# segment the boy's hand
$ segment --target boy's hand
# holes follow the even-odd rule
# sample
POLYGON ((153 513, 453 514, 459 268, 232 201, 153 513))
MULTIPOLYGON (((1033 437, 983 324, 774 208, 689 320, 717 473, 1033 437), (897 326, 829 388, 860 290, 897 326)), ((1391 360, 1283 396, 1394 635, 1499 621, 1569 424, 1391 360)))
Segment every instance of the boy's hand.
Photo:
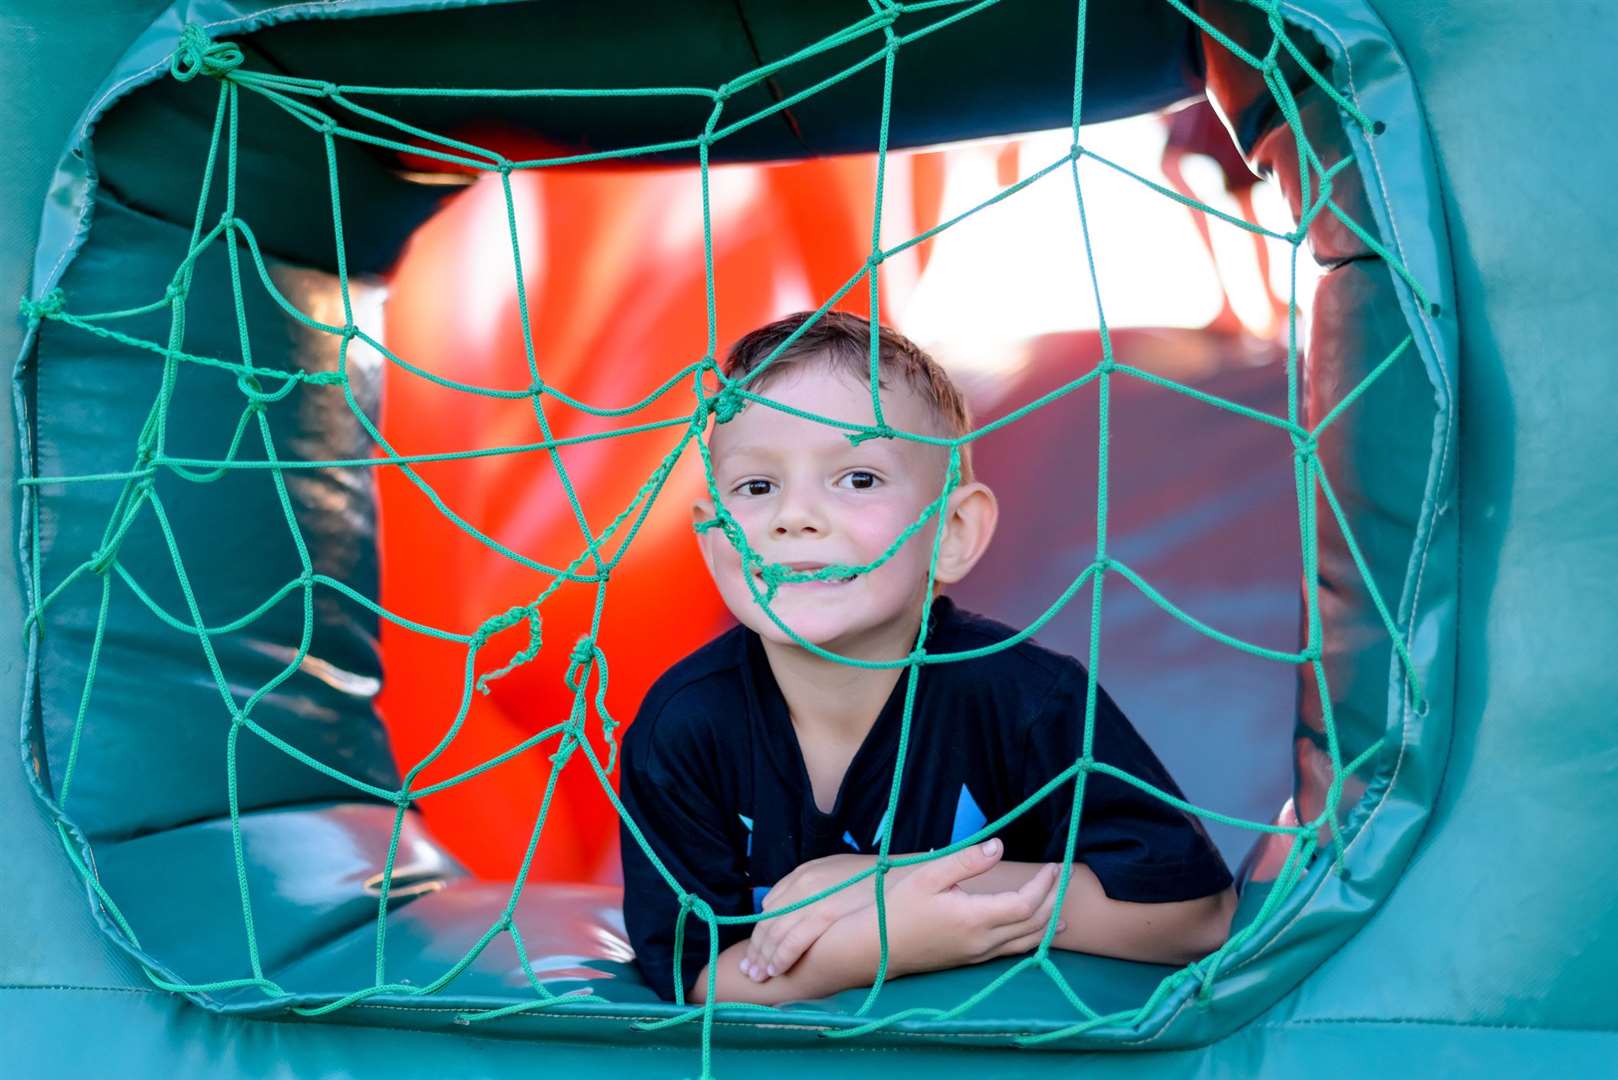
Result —
MULTIPOLYGON (((1055 864, 1046 864, 1016 890, 992 893, 971 893, 960 888, 960 883, 984 873, 1000 861, 1004 846, 996 838, 933 862, 917 865, 912 873, 894 889, 889 907, 889 975, 896 976, 956 967, 1033 950, 1041 940, 1053 914, 1059 872, 1055 864)), ((849 918, 868 921, 871 934, 877 932, 874 903, 849 918)))
MULTIPOLYGON (((890 947, 895 973, 930 970, 1026 951, 1039 943, 1055 902, 1056 867, 1045 866, 1017 890, 972 894, 961 889, 958 884, 983 873, 999 862, 1003 849, 998 838, 932 862, 891 870, 886 890, 890 947)), ((786 972, 835 922, 862 911, 875 933, 874 885, 862 882, 788 915, 758 924, 739 968, 756 983, 786 972)), ((785 906, 849 877, 871 865, 870 856, 842 855, 806 863, 782 880, 763 901, 764 910, 785 906)))
MULTIPOLYGON (((756 983, 789 970, 807 949, 836 921, 874 902, 874 876, 790 913, 755 924, 745 956, 739 962, 741 971, 756 983)), ((841 853, 804 863, 775 883, 760 905, 765 912, 788 906, 846 880, 874 865, 874 856, 841 853)), ((889 896, 895 883, 908 874, 912 867, 891 868, 886 876, 889 896)))

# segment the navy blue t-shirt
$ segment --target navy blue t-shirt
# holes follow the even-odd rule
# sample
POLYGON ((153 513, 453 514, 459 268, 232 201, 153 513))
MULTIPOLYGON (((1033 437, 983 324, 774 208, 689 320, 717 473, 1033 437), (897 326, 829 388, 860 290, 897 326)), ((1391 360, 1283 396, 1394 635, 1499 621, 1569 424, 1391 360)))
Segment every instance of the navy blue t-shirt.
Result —
MULTIPOLYGON (((790 715, 757 634, 738 625, 674 665, 654 683, 622 741, 621 798, 651 846, 674 877, 722 915, 751 914, 774 883, 804 862, 833 854, 877 852, 885 826, 909 672, 904 672, 848 767, 830 814, 818 809, 790 715)), ((987 657, 921 666, 901 792, 890 847, 892 854, 934 850, 975 832, 1021 802, 1081 757, 1088 672, 1076 659, 1025 641, 987 657)), ((1087 781, 1076 852, 1112 899, 1140 902, 1180 901, 1218 893, 1232 882, 1226 866, 1198 819, 1111 776, 1092 772, 1087 781)), ((662 997, 673 999, 673 941, 679 902, 625 828, 622 835, 625 922, 643 976, 662 997)), ((1069 779, 999 831, 1008 861, 1061 861, 1074 791, 1069 779)), ((1112 700, 1098 686, 1093 757, 1183 799, 1172 778, 1112 700)), ((937 598, 925 647, 929 653, 956 653, 1003 641, 1015 631, 937 598)), ((707 925, 693 915, 687 919, 681 968, 688 990, 709 959, 707 925)), ((751 934, 750 925, 720 926, 719 952, 751 934)))

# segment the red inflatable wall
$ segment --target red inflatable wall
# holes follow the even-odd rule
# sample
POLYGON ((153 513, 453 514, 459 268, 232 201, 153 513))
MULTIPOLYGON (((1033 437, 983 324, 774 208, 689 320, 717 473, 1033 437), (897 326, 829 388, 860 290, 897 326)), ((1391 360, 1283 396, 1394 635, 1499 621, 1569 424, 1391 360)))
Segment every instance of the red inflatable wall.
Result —
MULTIPOLYGON (((688 167, 516 173, 511 177, 538 370, 546 383, 598 408, 630 405, 703 353, 706 339, 700 191, 697 173, 688 167)), ((816 307, 855 271, 869 254, 875 161, 853 156, 778 166, 724 166, 711 172, 719 350, 754 326, 794 310, 816 307)), ((483 386, 515 389, 529 385, 503 195, 497 177, 484 177, 417 232, 391 279, 385 330, 392 351, 436 374, 483 386)), ((690 505, 702 482, 690 448, 608 586, 599 644, 610 665, 608 709, 628 722, 649 684, 671 663, 729 624, 691 538, 690 505)), ((551 581, 459 531, 398 468, 380 469, 382 603, 390 610, 431 626, 468 634, 488 617, 535 598, 551 581)), ((503 544, 542 564, 567 565, 585 546, 549 456, 542 451, 419 465, 419 474, 459 516, 503 544)), ((474 694, 464 729, 415 786, 454 776, 566 718, 572 696, 563 683, 570 647, 590 625, 595 586, 569 583, 542 606, 544 647, 533 661, 474 694)), ((476 875, 508 878, 519 870, 548 776, 554 739, 421 804, 436 833, 476 875)), ((400 454, 460 451, 541 440, 531 403, 454 393, 389 364, 385 378, 382 431, 400 454)), ((465 648, 383 623, 385 686, 380 703, 402 770, 433 750, 453 722, 463 694, 465 648)), ((537 879, 614 881, 618 873, 616 820, 588 765, 579 759, 565 769, 530 874, 537 879)), ((624 508, 678 438, 678 428, 564 447, 560 452, 592 530, 600 530, 624 508)), ((942 191, 942 155, 894 155, 888 164, 885 244, 934 225, 942 191)), ((689 414, 694 400, 684 386, 631 418, 596 418, 545 399, 546 415, 557 438, 689 414)), ((926 245, 882 265, 884 304, 916 280, 926 245)), ((519 627, 497 636, 480 654, 478 672, 493 671, 527 643, 519 627)), ((868 294, 862 282, 839 307, 865 314, 868 294)))

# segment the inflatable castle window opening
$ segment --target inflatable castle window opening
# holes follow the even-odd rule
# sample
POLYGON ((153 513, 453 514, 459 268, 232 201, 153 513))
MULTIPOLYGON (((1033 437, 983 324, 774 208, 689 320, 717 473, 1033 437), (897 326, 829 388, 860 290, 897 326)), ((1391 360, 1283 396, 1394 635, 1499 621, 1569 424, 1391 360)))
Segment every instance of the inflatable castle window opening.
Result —
MULTIPOLYGON (((1274 3, 1187 6, 1174 0, 1146 13, 1078 4, 1078 15, 990 2, 876 3, 858 20, 775 28, 799 34, 717 80, 647 81, 654 55, 617 56, 618 80, 471 86, 433 67, 497 30, 490 9, 408 12, 314 25, 260 16, 155 25, 140 74, 96 105, 96 127, 59 181, 84 215, 30 298, 21 391, 32 701, 23 730, 29 774, 108 938, 139 962, 152 984, 221 1014, 456 1026, 531 1035, 560 1030, 631 1041, 653 1032, 693 1033, 706 1073, 718 1023, 765 1021, 784 1039, 982 1038, 1022 1046, 1196 1045, 1249 1019, 1354 930, 1343 903, 1407 858, 1423 815, 1377 816, 1398 791, 1418 730, 1443 703, 1444 642, 1417 634, 1450 432, 1441 239, 1397 227, 1432 199, 1424 135, 1377 119, 1410 113, 1410 84, 1395 73, 1356 83, 1342 37, 1274 3), (1122 347, 1105 325, 1106 267, 1089 266, 1102 319, 1094 362, 955 441, 939 499, 892 544, 936 531, 935 513, 959 481, 960 450, 1089 396, 1095 407, 1094 549, 1027 624, 1032 634, 1072 604, 1087 613, 1089 670, 1107 671, 1102 599, 1126 590, 1201 638, 1298 673, 1294 792, 1280 816, 1252 820, 1148 792, 1257 839, 1242 869, 1242 909, 1224 947, 1177 970, 1039 949, 1003 962, 895 981, 784 1009, 658 1001, 633 972, 611 888, 549 878, 542 843, 617 802, 608 673, 648 635, 706 637, 717 624, 681 616, 695 564, 651 563, 627 626, 612 619, 683 460, 698 459, 724 535, 757 570, 764 611, 781 583, 817 577, 761 561, 730 517, 704 457, 708 423, 778 403, 719 372, 725 248, 709 183, 715 163, 874 149, 870 247, 818 301, 817 316, 854 298, 879 317, 884 266, 1036 183, 1069 182, 1090 256, 1083 167, 1128 170, 1084 147, 1080 122, 1154 109, 1205 89, 1248 156, 1281 182, 1297 222, 1286 234, 1198 205, 1327 267, 1308 343, 1292 327, 1267 410, 1155 372, 1122 347), (1248 641, 1167 593, 1108 543, 1111 408, 1132 394, 1172 395, 1224 423, 1254 425, 1292 471, 1303 614, 1296 641, 1248 641), (698 329, 686 362, 628 390, 613 370, 547 368, 520 213, 523 173, 643 159, 694 163, 701 192, 700 289, 657 299, 698 329), (435 369, 367 320, 383 273, 445 191, 424 178, 459 171, 498 177, 517 338, 527 374, 513 385, 435 369), (1062 108, 1074 138, 1068 150, 958 216, 898 240, 882 231, 888 150, 968 136, 1049 127, 1062 108), (472 876, 437 843, 417 804, 497 778, 520 761, 542 782, 509 793, 531 827, 507 882, 472 876), (488 475, 535 485, 575 536, 567 559, 524 553, 433 483, 447 463, 546 461, 488 475), (478 445, 401 452, 398 435, 434 423, 425 393, 524 423, 482 425, 478 445), (484 699, 545 682, 559 718, 528 732, 478 722, 484 699), (454 544, 508 567, 512 603, 467 613, 454 544), (966 73, 1018 102, 992 114, 958 107, 966 73), (541 133, 519 157, 508 137, 479 139, 467 120, 541 133), (375 697, 392 713, 416 713, 418 746, 388 736, 375 697), (1033 52, 1012 62, 979 45, 1011 34, 1033 52), (585 457, 577 448, 634 441, 639 458, 585 457), (378 503, 387 528, 412 539, 377 553, 378 503)), ((684 881, 665 875, 696 934, 785 914, 717 915, 684 881)), ((1068 881, 1086 777, 1107 767, 1081 759, 1049 780, 1077 790, 1062 881, 1068 881)), ((979 842, 1006 823, 992 820, 944 850, 901 858, 881 843, 875 876, 979 842)), ((588 301, 582 268, 550 267, 558 304, 588 301)), ((871 425, 844 428, 852 438, 926 439, 887 426, 873 385, 871 425)), ((931 655, 895 659, 912 685, 931 655)))

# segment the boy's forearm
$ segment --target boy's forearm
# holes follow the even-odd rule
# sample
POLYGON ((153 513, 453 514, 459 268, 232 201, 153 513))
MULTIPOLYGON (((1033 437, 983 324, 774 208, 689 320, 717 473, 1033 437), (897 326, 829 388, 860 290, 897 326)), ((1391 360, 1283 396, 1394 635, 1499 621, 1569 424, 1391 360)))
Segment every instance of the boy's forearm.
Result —
MULTIPOLYGON (((1179 965, 1192 962, 1217 949, 1226 940, 1236 903, 1234 889, 1184 902, 1136 903, 1109 899, 1092 870, 1075 860, 1060 917, 1068 925, 1051 941, 1056 948, 1138 961, 1179 965)), ((961 883, 963 889, 974 892, 997 892, 1015 889, 1037 873, 1043 864, 1002 861, 985 873, 961 883)))
MULTIPOLYGON (((1139 961, 1180 965, 1197 960, 1218 948, 1227 938, 1236 898, 1233 889, 1195 900, 1161 903, 1135 903, 1108 899, 1093 871, 1075 861, 1059 921, 1067 924, 1052 940, 1056 948, 1139 961)), ((738 942, 719 954, 715 975, 716 1001, 773 1004, 824 997, 851 988, 869 985, 875 975, 880 950, 873 903, 836 921, 787 972, 756 983, 741 972, 739 962, 748 950, 748 941, 738 942)), ((958 884, 963 891, 977 893, 1013 893, 1036 875, 1044 864, 1003 862, 958 884)), ((687 999, 697 1004, 706 1000, 708 971, 703 967, 687 999)), ((889 977, 908 973, 904 959, 890 944, 889 977)), ((888 920, 900 917, 889 904, 888 920)))
MULTIPOLYGON (((865 920, 856 915, 843 918, 831 926, 804 954, 789 971, 756 983, 741 972, 738 965, 749 944, 746 940, 734 944, 718 955, 715 980, 715 1001, 773 1004, 824 997, 850 988, 869 985, 875 976, 879 948, 877 937, 865 920)), ((708 973, 706 965, 693 984, 688 1000, 697 1005, 706 1000, 708 973)), ((890 973, 894 974, 892 958, 890 953, 890 973)))

